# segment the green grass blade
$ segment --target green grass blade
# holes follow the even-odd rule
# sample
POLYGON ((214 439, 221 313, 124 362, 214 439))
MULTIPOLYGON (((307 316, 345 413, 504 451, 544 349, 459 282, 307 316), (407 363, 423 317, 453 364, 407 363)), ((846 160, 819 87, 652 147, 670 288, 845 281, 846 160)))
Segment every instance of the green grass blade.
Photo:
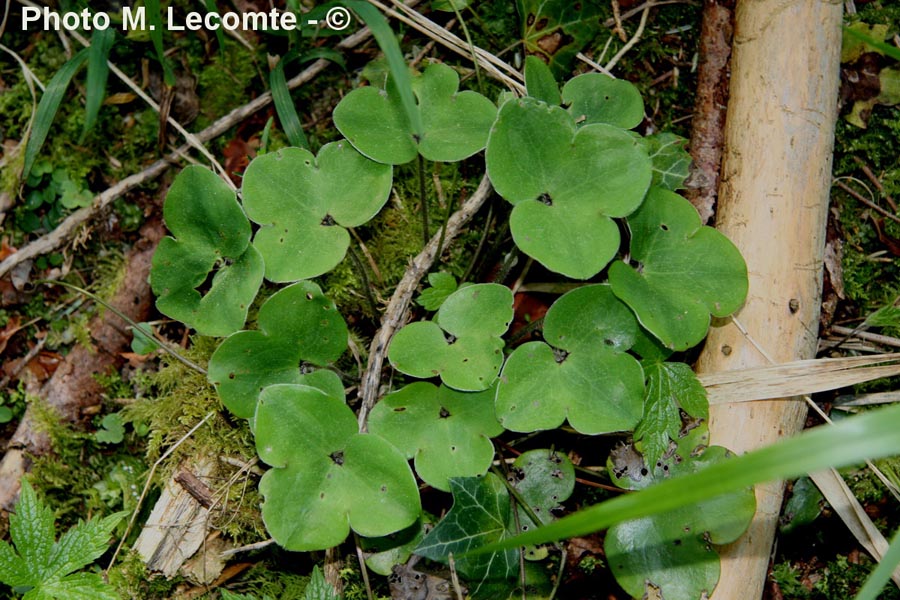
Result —
POLYGON ((476 553, 496 551, 501 549, 542 543, 578 536, 605 529, 619 522, 661 513, 763 482, 780 479, 787 479, 831 467, 836 468, 860 463, 865 460, 900 454, 900 405, 851 417, 834 426, 822 426, 800 435, 712 466, 696 474, 671 479, 642 491, 621 496, 575 513, 549 525, 480 549, 476 553))
POLYGON ((96 29, 91 38, 87 71, 85 120, 81 138, 81 142, 96 122, 102 104, 105 97, 107 80, 109 71, 108 58, 115 39, 115 29, 96 29))
POLYGON ((396 38, 387 21, 378 9, 362 0, 346 0, 343 4, 355 12, 366 23, 386 57, 390 71, 400 95, 401 102, 413 132, 420 140, 423 134, 423 126, 421 116, 417 108, 414 98, 409 70, 396 38))
POLYGON ((890 579, 893 572, 900 562, 900 530, 897 531, 887 551, 878 565, 868 578, 863 587, 858 593, 854 600, 876 600, 890 579))
POLYGON ((309 146, 288 88, 284 71, 286 64, 297 58, 297 51, 293 50, 280 59, 270 74, 270 86, 275 107, 283 129, 291 145, 309 150, 309 146))
POLYGON ((844 26, 843 30, 846 34, 861 40, 870 46, 884 52, 884 54, 896 60, 900 60, 900 49, 884 42, 875 39, 859 31, 844 26))
POLYGON ((26 179, 49 133, 50 128, 69 84, 72 78, 89 56, 89 48, 85 48, 76 54, 60 68, 48 83, 37 108, 30 135, 26 148, 22 176, 26 179))
POLYGON ((298 56, 297 50, 292 50, 280 60, 270 74, 270 85, 276 110, 283 129, 291 145, 309 150, 308 141, 304 133, 288 87, 284 70, 288 64, 295 60, 304 63, 322 58, 339 64, 342 68, 346 68, 343 56, 332 49, 326 48, 317 48, 298 56))
MULTIPOLYGON (((224 58, 225 48, 225 35, 222 27, 215 28, 215 33, 218 43, 220 56, 224 58)), ((205 7, 208 13, 212 13, 219 14, 215 0, 204 0, 205 7)))
POLYGON ((165 52, 163 44, 163 32, 165 29, 162 19, 162 14, 159 0, 146 0, 145 4, 148 16, 150 27, 149 34, 158 58, 162 66, 164 74, 164 80, 167 85, 171 86, 175 86, 175 77, 174 72, 168 60, 165 56, 165 52))

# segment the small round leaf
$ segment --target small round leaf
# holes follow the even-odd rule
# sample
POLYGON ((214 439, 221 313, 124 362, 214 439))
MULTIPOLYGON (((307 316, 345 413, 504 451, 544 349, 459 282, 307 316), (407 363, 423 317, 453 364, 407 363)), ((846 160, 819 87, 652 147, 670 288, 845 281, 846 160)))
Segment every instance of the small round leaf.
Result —
POLYGON ((640 124, 644 116, 644 106, 640 93, 632 83, 622 79, 615 79, 602 73, 586 73, 573 78, 566 83, 562 91, 563 104, 567 106, 570 113, 578 124, 605 123, 630 130, 640 124))

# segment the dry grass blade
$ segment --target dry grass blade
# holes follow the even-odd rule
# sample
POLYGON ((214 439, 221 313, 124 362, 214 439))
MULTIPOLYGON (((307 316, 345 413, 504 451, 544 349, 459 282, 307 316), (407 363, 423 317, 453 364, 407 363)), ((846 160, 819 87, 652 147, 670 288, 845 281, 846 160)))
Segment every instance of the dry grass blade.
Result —
POLYGON ((699 379, 706 389, 710 404, 716 404, 785 398, 836 389, 872 380, 900 374, 900 353, 870 356, 805 360, 771 366, 699 375, 699 379))
POLYGON ((397 11, 375 0, 369 2, 376 6, 390 16, 408 25, 460 55, 467 58, 472 59, 472 52, 474 48, 475 59, 480 67, 493 77, 499 80, 512 90, 520 94, 524 94, 525 90, 521 73, 494 55, 476 46, 470 47, 467 42, 397 0, 391 0, 397 11))

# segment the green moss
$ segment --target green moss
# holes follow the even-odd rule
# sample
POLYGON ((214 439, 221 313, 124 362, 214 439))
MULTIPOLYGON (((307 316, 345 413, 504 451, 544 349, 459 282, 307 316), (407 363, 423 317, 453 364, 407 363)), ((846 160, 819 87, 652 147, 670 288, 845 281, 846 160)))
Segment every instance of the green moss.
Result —
POLYGON ((127 598, 133 600, 161 600, 170 598, 182 579, 178 577, 168 579, 148 572, 144 563, 137 552, 130 552, 120 559, 114 567, 108 571, 109 582, 116 590, 121 598, 127 598))
MULTIPOLYGON (((865 582, 874 567, 872 562, 866 555, 860 555, 860 563, 851 563, 846 556, 839 556, 828 564, 822 573, 822 578, 815 583, 812 595, 813 600, 833 600, 853 598, 865 582)), ((888 585, 879 596, 879 600, 893 600, 900 599, 900 591, 893 585, 888 585)))
POLYGON ((209 62, 198 71, 194 71, 197 75, 197 91, 199 98, 201 115, 198 119, 197 126, 202 128, 246 102, 250 95, 246 89, 255 83, 258 71, 252 54, 233 40, 226 38, 224 52, 215 53, 209 62))

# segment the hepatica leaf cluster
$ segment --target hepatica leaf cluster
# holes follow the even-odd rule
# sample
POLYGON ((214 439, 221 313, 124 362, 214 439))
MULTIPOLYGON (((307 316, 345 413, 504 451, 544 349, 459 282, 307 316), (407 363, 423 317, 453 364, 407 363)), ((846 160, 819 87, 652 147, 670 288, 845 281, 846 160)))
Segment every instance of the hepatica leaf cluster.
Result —
MULTIPOLYGON (((260 483, 263 519, 274 540, 289 550, 318 550, 340 544, 353 530, 383 574, 412 553, 455 565, 474 598, 506 597, 518 581, 519 551, 463 557, 462 553, 550 521, 564 512, 576 478, 565 453, 543 448, 521 454, 502 476, 491 469, 499 458, 494 439, 568 427, 583 436, 618 435, 622 442, 608 459, 611 481, 624 488, 637 489, 725 458, 725 449, 706 448, 706 394, 688 367, 665 359, 703 341, 713 316, 724 317, 739 308, 747 292, 746 265, 729 239, 702 224, 692 206, 676 193, 686 179, 689 160, 681 139, 664 133, 644 138, 633 130, 643 119, 643 102, 632 84, 597 74, 580 75, 559 87, 550 68, 538 59, 526 60, 526 97, 502 97, 500 105, 473 90, 461 90, 458 72, 441 63, 350 92, 334 110, 334 123, 346 139, 324 145, 317 154, 291 147, 257 157, 247 167, 239 195, 203 167, 189 167, 178 175, 166 199, 165 216, 170 232, 155 254, 150 280, 161 312, 204 335, 223 338, 209 361, 208 377, 231 414, 249 421, 260 458, 269 467, 260 483), (468 169, 482 165, 499 196, 510 205, 508 228, 519 251, 576 286, 556 299, 528 342, 509 332, 515 304, 514 292, 500 282, 458 282, 448 273, 432 273, 411 322, 397 330, 385 352, 394 373, 392 387, 359 424, 333 364, 348 350, 348 328, 340 309, 313 279, 329 272, 343 260, 351 241, 350 228, 363 226, 383 209, 394 184, 393 166, 413 161, 468 161, 468 169), (453 507, 425 534, 419 484, 453 494, 453 507), (264 279, 271 284, 254 320, 245 322, 264 279)), ((711 504, 614 528, 606 538, 610 567, 628 592, 641 596, 648 581, 668 597, 694 598, 714 587, 719 572, 715 544, 730 541, 744 529, 753 511, 750 491, 711 504)))

